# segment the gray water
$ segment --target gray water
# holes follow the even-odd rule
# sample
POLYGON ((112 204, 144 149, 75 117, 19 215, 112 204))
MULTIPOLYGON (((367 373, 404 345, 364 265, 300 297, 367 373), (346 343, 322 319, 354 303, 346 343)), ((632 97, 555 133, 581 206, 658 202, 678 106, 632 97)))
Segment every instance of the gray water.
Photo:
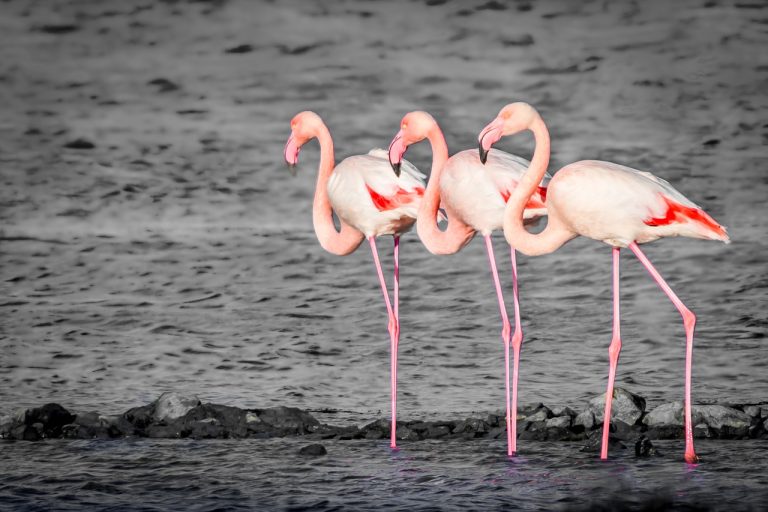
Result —
MULTIPOLYGON (((318 155, 314 142, 302 150, 298 178, 290 178, 281 156, 292 114, 310 108, 327 119, 340 157, 388 145, 403 114, 415 108, 429 110, 442 125, 452 152, 476 145, 476 134, 507 101, 525 100, 539 108, 552 133, 553 169, 580 158, 606 159, 657 173, 729 227, 732 245, 672 238, 646 246, 649 257, 698 318, 692 390, 696 403, 757 402, 767 398, 766 225, 767 55, 768 9, 764 3, 676 2, 674 3, 557 2, 460 5, 456 2, 335 2, 324 7, 301 2, 171 2, 124 5, 118 2, 3 3, 0 7, 0 94, 5 99, 0 125, 0 414, 56 400, 71 409, 118 413, 172 390, 197 393, 203 400, 248 407, 282 405, 335 410, 334 422, 365 421, 387 415, 389 351, 385 311, 367 247, 343 259, 323 252, 311 228, 311 200, 318 155), (93 149, 66 149, 63 145, 81 137, 93 142, 93 149)), ((503 408, 503 370, 498 311, 481 239, 451 257, 433 257, 412 233, 404 237, 401 252, 400 414, 402 419, 457 416, 503 408)), ((611 307, 610 248, 590 240, 576 240, 550 256, 518 258, 524 332, 520 400, 579 408, 605 388, 611 307)), ((683 398, 684 337, 679 315, 629 253, 622 256, 622 356, 616 382, 656 404, 683 398)), ((20 468, 36 450, 46 471, 57 473, 56 457, 75 457, 73 474, 88 474, 93 451, 125 450, 147 467, 125 477, 125 494, 136 492, 149 475, 173 470, 152 464, 149 452, 181 457, 182 444, 21 443, 2 447, 20 468)), ((454 468, 433 488, 491 499, 499 490, 484 484, 483 468, 501 449, 479 444, 450 450, 445 444, 414 444, 427 466, 454 468), (464 492, 452 487, 465 465, 474 469, 464 492)), ((718 475, 701 492, 719 493, 734 482, 751 485, 755 477, 742 457, 757 443, 707 445, 734 470, 732 477, 705 464, 695 470, 718 475)), ((566 446, 531 443, 526 448, 541 456, 529 471, 564 476, 580 470, 606 471, 566 446), (563 469, 549 469, 549 455, 562 461, 563 469)), ((339 443, 332 451, 360 475, 368 463, 395 474, 399 459, 365 443, 339 443)), ((269 472, 280 450, 294 441, 242 442, 227 464, 261 464, 269 472)), ((219 467, 218 457, 235 444, 190 444, 189 463, 201 474, 219 467)), ((535 478, 499 483, 527 506, 535 506, 535 478)), ((642 464, 629 470, 653 489, 665 488, 665 471, 642 464)), ((498 233, 495 240, 509 299, 511 291, 506 243, 498 233)), ((322 465, 314 470, 331 493, 348 485, 322 465)), ((409 159, 428 171, 430 149, 423 143, 408 150, 409 159)), ((530 157, 531 137, 503 141, 502 148, 530 157)), ((391 240, 378 241, 386 269, 391 269, 391 240)), ((243 500, 269 494, 244 483, 243 500)), ((59 493, 55 483, 42 485, 45 500, 59 493)), ((685 469, 666 459, 658 464, 682 475, 685 469)), ((223 479, 253 476, 222 468, 223 479)), ((191 499, 212 489, 202 486, 183 495, 191 499)), ((506 463, 493 459, 498 474, 506 474, 506 463)))

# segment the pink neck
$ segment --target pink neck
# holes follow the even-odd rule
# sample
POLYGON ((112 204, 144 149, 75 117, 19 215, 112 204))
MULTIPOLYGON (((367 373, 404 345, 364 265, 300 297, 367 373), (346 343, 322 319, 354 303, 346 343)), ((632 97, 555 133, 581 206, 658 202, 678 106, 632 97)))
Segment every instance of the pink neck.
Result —
POLYGON ((554 213, 548 217, 546 228, 540 233, 535 235, 530 233, 524 228, 523 219, 523 212, 526 204, 539 185, 546 172, 549 163, 550 151, 550 140, 548 131, 542 119, 537 116, 528 128, 533 132, 535 140, 535 147, 534 154, 528 169, 508 200, 504 217, 504 231, 506 239, 512 247, 526 255, 533 256, 551 253, 577 235, 563 227, 554 213))
POLYGON ((322 125, 314 134, 319 141, 321 154, 313 206, 313 223, 315 232, 320 244, 326 251, 338 255, 346 255, 352 253, 364 239, 364 235, 360 232, 342 221, 341 226, 341 231, 337 233, 332 216, 332 208, 327 191, 327 185, 335 165, 334 158, 334 150, 332 138, 326 126, 322 125))
POLYGON ((427 135, 432 149, 433 157, 432 166, 428 184, 423 197, 418 214, 416 227, 418 235, 428 250, 434 254, 452 254, 458 251, 473 238, 475 231, 449 212, 448 228, 442 232, 437 225, 437 217, 440 204, 440 178, 448 158, 448 149, 442 132, 435 122, 427 135))

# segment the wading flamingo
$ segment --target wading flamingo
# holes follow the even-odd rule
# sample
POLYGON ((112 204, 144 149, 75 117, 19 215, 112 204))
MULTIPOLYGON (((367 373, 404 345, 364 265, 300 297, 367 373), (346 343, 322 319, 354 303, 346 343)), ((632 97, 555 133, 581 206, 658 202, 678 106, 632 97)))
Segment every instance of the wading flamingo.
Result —
POLYGON ((317 114, 308 110, 296 115, 291 122, 291 135, 285 146, 284 157, 290 166, 297 164, 300 147, 315 137, 319 140, 321 154, 313 206, 313 225, 321 246, 329 252, 338 255, 349 255, 367 238, 369 242, 389 317, 388 325, 391 345, 391 447, 396 449, 397 353, 400 333, 399 310, 399 236, 408 231, 414 223, 425 187, 425 177, 410 163, 404 161, 403 174, 393 176, 385 149, 373 149, 368 154, 348 157, 335 167, 333 142, 329 130, 317 114), (394 239, 394 289, 391 303, 379 258, 375 238, 384 235, 392 235, 394 239), (340 220, 341 230, 337 232, 331 215, 335 211, 340 220))
MULTIPOLYGON (((475 150, 464 150, 448 158, 448 149, 442 132, 433 117, 426 112, 414 111, 402 118, 401 129, 390 144, 389 158, 394 170, 398 172, 402 157, 409 145, 428 139, 433 151, 432 169, 428 185, 418 214, 417 231, 420 238, 429 251, 435 254, 453 254, 465 246, 478 231, 484 236, 485 242, 503 324, 502 332, 505 354, 506 416, 508 455, 516 453, 517 387, 519 358, 523 335, 520 323, 515 249, 511 250, 514 308, 514 332, 510 338, 511 330, 497 270, 491 236, 492 231, 502 228, 505 204, 529 165, 528 160, 497 150, 491 152, 486 166, 482 164, 475 150), (441 231, 435 221, 441 201, 449 220, 446 231, 441 231), (509 351, 510 341, 514 351, 514 367, 511 406, 510 410, 509 351)), ((527 221, 546 215, 544 200, 546 194, 545 181, 540 178, 536 191, 526 202, 524 214, 527 221)))
POLYGON ((546 201, 548 219, 546 228, 539 234, 528 233, 523 227, 523 212, 529 197, 536 192, 539 181, 548 167, 551 146, 548 131, 537 110, 525 103, 513 103, 504 107, 493 121, 478 134, 481 158, 502 137, 530 129, 535 139, 535 148, 530 167, 507 203, 504 219, 504 230, 507 241, 520 252, 530 256, 551 253, 568 241, 580 235, 612 245, 613 263, 613 333, 609 351, 610 369, 605 403, 601 458, 607 458, 609 432, 614 381, 621 346, 619 306, 619 255, 621 247, 629 247, 681 314, 686 334, 685 405, 685 460, 691 464, 698 460, 694 450, 691 417, 691 372, 693 337, 696 317, 682 302, 653 266, 638 245, 665 237, 681 236, 730 242, 726 230, 702 209, 684 196, 665 181, 651 174, 612 163, 592 160, 575 162, 560 169, 550 181, 546 201))

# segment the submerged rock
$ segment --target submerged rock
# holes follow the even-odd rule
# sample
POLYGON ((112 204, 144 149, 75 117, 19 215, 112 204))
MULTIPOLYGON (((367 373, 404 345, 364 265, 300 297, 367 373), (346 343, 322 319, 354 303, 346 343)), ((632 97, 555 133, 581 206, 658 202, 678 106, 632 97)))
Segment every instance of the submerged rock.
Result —
POLYGON ((635 443, 635 457, 642 457, 661 456, 662 454, 657 450, 648 437, 641 435, 635 443))
POLYGON ((311 444, 301 448, 299 451, 299 455, 305 456, 312 457, 322 456, 327 454, 326 448, 321 444, 311 444))
MULTIPOLYGON (((589 437, 588 437, 585 444, 580 451, 583 452, 593 452, 598 453, 601 451, 602 441, 602 435, 600 431, 596 431, 589 437)), ((613 435, 609 435, 608 442, 609 451, 617 449, 626 449, 626 445, 620 440, 613 435)))

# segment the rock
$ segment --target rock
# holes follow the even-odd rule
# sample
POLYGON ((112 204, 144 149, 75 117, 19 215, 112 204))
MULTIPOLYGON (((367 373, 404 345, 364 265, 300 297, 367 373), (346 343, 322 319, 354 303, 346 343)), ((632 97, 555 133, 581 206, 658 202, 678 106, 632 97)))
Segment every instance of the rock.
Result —
POLYGON ((42 437, 55 438, 62 436, 62 426, 72 423, 76 417, 60 405, 55 403, 50 403, 41 407, 27 410, 25 414, 24 421, 25 425, 32 425, 39 422, 42 426, 41 433, 42 437))
POLYGON ((576 416, 572 422, 574 430, 578 431, 579 427, 584 430, 588 431, 591 430, 597 426, 595 416, 591 410, 586 410, 576 416))
POLYGON ((434 425, 429 428, 426 433, 426 438, 434 439, 443 437, 450 434, 452 429, 447 425, 442 424, 440 425, 434 425))
MULTIPOLYGON (((602 433, 599 431, 595 431, 592 435, 588 437, 585 444, 580 451, 583 452, 591 452, 600 453, 602 441, 602 433)), ((608 444, 609 450, 620 449, 626 449, 626 446, 617 438, 609 434, 608 444)))
POLYGON ((152 417, 157 422, 174 420, 184 416, 192 409, 200 405, 201 403, 198 397, 193 395, 185 395, 175 392, 165 392, 156 401, 152 417))
POLYGON ((165 78, 157 78, 147 82, 147 86, 148 85, 158 86, 158 92, 162 93, 167 92, 174 91, 180 89, 180 86, 173 82, 165 78))
POLYGON ((105 417, 101 416, 96 412, 82 413, 77 415, 73 423, 63 427, 63 435, 65 438, 88 439, 92 439, 97 438, 104 439, 112 437, 109 421, 105 417))
POLYGON ((370 429, 365 432, 365 434, 364 438, 370 440, 376 440, 381 439, 387 436, 387 435, 384 431, 377 429, 370 429))
POLYGON ((710 428, 704 423, 700 423, 696 425, 695 424, 693 432, 694 438, 712 438, 713 436, 710 428))
POLYGON ((572 434, 567 428, 561 427, 548 427, 546 430, 546 440, 551 441, 563 441, 568 440, 572 438, 572 434))
POLYGON ((388 437, 390 434, 390 421, 386 419, 381 418, 362 427, 361 432, 363 436, 367 438, 369 432, 375 432, 371 434, 371 439, 378 439, 384 437, 388 437), (379 437, 375 437, 377 432, 381 434, 379 437))
POLYGON ((761 416, 761 410, 760 406, 754 405, 748 405, 743 407, 743 412, 749 416, 755 418, 760 418, 761 416))
POLYGON ((548 419, 545 424, 547 429, 554 428, 559 428, 566 429, 570 427, 571 423, 571 417, 567 415, 563 416, 558 416, 548 419))
POLYGON ((321 444, 311 444, 301 448, 299 451, 299 455, 310 457, 314 457, 326 455, 327 451, 325 447, 321 444))
POLYGON ((230 54, 239 54, 252 52, 254 48, 251 44, 242 44, 237 46, 225 49, 225 53, 230 54))
POLYGON ((9 438, 12 439, 30 441, 37 441, 42 438, 38 430, 34 426, 30 425, 23 424, 19 424, 14 426, 9 433, 9 438))
POLYGON ((611 424, 611 435, 615 436, 618 439, 624 441, 629 441, 636 438, 639 428, 636 431, 633 425, 629 425, 622 421, 618 420, 614 420, 611 424))
POLYGON ((648 413, 643 419, 643 423, 650 428, 665 426, 678 426, 682 427, 684 423, 683 410, 683 406, 681 402, 670 402, 658 406, 648 413))
POLYGON ((280 406, 278 407, 260 410, 255 411, 262 422, 266 423, 279 430, 282 435, 289 434, 300 434, 311 433, 317 431, 320 425, 319 421, 310 414, 300 409, 291 407, 280 406))
POLYGON ((413 430, 404 425, 398 425, 396 431, 395 435, 397 440, 407 440, 412 441, 419 440, 420 438, 419 434, 413 430))
POLYGON ((682 439, 684 434, 684 429, 682 425, 658 425, 648 429, 645 433, 649 439, 657 440, 674 439, 682 439))
POLYGON ((570 408, 566 406, 556 406, 551 409, 551 414, 555 417, 566 416, 575 417, 577 413, 570 408))
POLYGON ((149 426, 154 421, 153 412, 154 414, 155 403, 143 406, 132 408, 127 411, 122 415, 124 419, 134 426, 134 428, 140 431, 149 426))
POLYGON ((178 420, 181 424, 179 429, 181 437, 206 438, 242 438, 248 435, 248 431, 260 424, 248 423, 246 419, 248 412, 240 408, 216 404, 201 404, 189 410, 183 417, 178 420))
POLYGON ((662 455, 654 446, 649 438, 642 434, 635 443, 635 457, 643 457, 660 456, 662 455))
POLYGON ((523 419, 528 416, 533 414, 544 406, 541 402, 537 402, 535 403, 531 403, 519 406, 517 412, 517 419, 523 419))
MULTIPOLYGON (((619 387, 614 387, 613 394, 611 416, 611 420, 619 420, 633 426, 644 414, 646 404, 645 399, 626 390, 619 387)), ((602 423, 604 414, 605 404, 605 393, 592 399, 588 404, 588 409, 592 411, 598 424, 602 423)))
POLYGON ((694 418, 694 423, 706 423, 710 428, 716 430, 719 438, 739 438, 748 436, 752 418, 743 412, 733 408, 720 405, 703 405, 693 407, 692 414, 694 418))
POLYGON ((531 414, 527 415, 525 418, 526 421, 532 422, 546 421, 551 415, 551 411, 547 407, 543 406, 531 414))
POLYGON ((87 139, 81 138, 76 139, 68 142, 63 145, 64 148, 73 149, 95 149, 95 144, 87 139))

